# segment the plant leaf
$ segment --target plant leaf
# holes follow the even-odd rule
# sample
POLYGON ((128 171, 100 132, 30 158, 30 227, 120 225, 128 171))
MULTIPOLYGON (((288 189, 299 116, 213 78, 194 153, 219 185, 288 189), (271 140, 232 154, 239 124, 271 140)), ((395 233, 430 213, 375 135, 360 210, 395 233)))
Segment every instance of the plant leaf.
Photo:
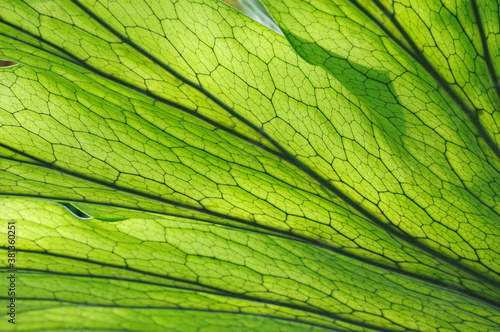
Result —
MULTIPOLYGON (((20 330, 29 330, 45 321, 44 329, 81 326, 81 306, 97 320, 82 327, 88 329, 165 330, 174 320, 183 331, 209 326, 231 330, 242 329, 372 331, 415 330, 438 331, 495 329, 499 324, 499 201, 498 104, 494 58, 494 33, 496 18, 490 15, 481 29, 446 15, 448 4, 439 13, 452 23, 451 35, 480 36, 488 47, 481 49, 459 38, 451 52, 445 39, 427 50, 422 39, 375 3, 282 0, 266 4, 287 38, 278 35, 218 1, 133 2, 79 1, 24 2, 11 0, 0 4, 0 55, 21 65, 0 70, 0 141, 0 193, 8 198, 1 201, 11 216, 2 218, 20 222, 19 267, 23 269, 20 290, 20 330), (477 72, 454 60, 445 68, 437 51, 461 54, 477 62, 477 72), (61 206, 19 198, 23 197, 70 203, 95 219, 79 221, 61 206), (450 77, 469 73, 472 78, 454 82, 450 77), (111 312, 114 318, 107 323, 100 318, 111 312)), ((429 33, 445 35, 436 18, 424 16, 433 8, 421 8, 414 12, 437 27, 429 33)), ((468 11, 479 18, 486 14, 473 3, 468 11)))
MULTIPOLYGON (((433 325, 450 328, 466 317, 469 327, 495 325, 487 317, 496 313, 486 305, 469 302, 469 298, 423 283, 416 285, 412 279, 361 263, 357 260, 300 242, 188 220, 147 215, 145 219, 133 218, 112 223, 77 219, 61 206, 46 202, 4 198, 1 202, 6 220, 17 220, 17 229, 27 230, 19 242, 22 247, 18 252, 22 259, 17 267, 23 272, 18 287, 24 296, 17 299, 20 317, 29 321, 20 325, 27 330, 40 323, 40 316, 46 321, 43 326, 54 328, 63 322, 66 328, 79 327, 81 320, 78 306, 85 304, 85 311, 98 317, 112 308, 119 308, 114 315, 137 315, 143 324, 154 324, 156 316, 171 316, 174 309, 183 312, 175 320, 179 330, 206 326, 204 314, 195 321, 184 322, 189 312, 214 313, 213 319, 225 314, 236 314, 230 324, 243 328, 248 324, 261 324, 287 330, 381 330, 388 326, 398 330, 408 327, 416 329, 433 325), (426 316, 426 310, 440 307, 434 318, 427 317, 425 325, 416 323, 415 315, 426 316)), ((139 329, 131 317, 123 320, 99 321, 87 324, 87 328, 114 328, 139 329)))
MULTIPOLYGON (((380 167, 375 167, 378 161, 393 176, 384 178, 377 188, 377 181, 370 181, 378 201, 374 202, 386 217, 396 210, 400 216, 389 218, 391 222, 413 237, 426 237, 429 249, 443 252, 452 249, 446 255, 462 257, 460 265, 490 271, 493 279, 498 281, 498 264, 491 260, 498 237, 493 235, 489 246, 487 237, 479 236, 478 230, 486 224, 497 230, 498 222, 498 150, 496 117, 499 102, 497 71, 471 41, 474 33, 481 36, 484 26, 461 26, 460 21, 478 14, 476 21, 481 22, 477 4, 472 2, 463 8, 453 8, 448 4, 427 4, 429 8, 404 8, 398 4, 374 2, 340 1, 336 4, 318 2, 308 4, 294 0, 269 3, 269 7, 294 49, 308 62, 322 68, 336 78, 358 101, 365 116, 371 120, 372 144, 376 148, 357 155, 376 155, 377 161, 358 164, 371 166, 362 177, 380 178, 380 167), (457 57, 477 61, 475 72, 457 61, 457 57), (399 190, 386 193, 383 188, 390 182, 399 190), (414 216, 411 223, 403 224, 404 216, 414 216), (440 28, 440 22, 450 22, 447 30, 440 28), (425 40, 432 40, 436 45, 427 47, 425 40), (442 53, 452 54, 446 62, 442 53), (302 21, 303 17, 309 17, 311 21, 302 21), (463 36, 455 41, 452 36, 463 36), (463 79, 450 79, 454 75, 463 79), (460 11, 458 18, 452 15, 460 11)), ((353 189, 362 195, 367 186, 361 181, 360 185, 353 184, 353 189)), ((485 45, 484 50, 496 47, 485 45)))

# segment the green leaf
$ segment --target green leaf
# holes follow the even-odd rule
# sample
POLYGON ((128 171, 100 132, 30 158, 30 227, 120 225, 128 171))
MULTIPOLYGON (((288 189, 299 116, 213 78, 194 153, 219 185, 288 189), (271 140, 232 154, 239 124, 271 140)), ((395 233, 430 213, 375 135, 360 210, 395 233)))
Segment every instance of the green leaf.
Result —
MULTIPOLYGON (((218 1, 48 1, 28 2, 9 0, 0 4, 0 56, 21 65, 0 69, 0 184, 2 224, 15 221, 18 232, 17 253, 16 331, 72 329, 151 331, 177 330, 280 331, 492 331, 500 328, 500 153, 498 59, 499 16, 496 2, 402 4, 398 2, 280 0, 264 3, 284 34, 284 38, 218 1), (94 217, 80 220, 74 211, 94 217)), ((2 266, 7 270, 7 243, 3 247, 2 266)), ((8 279, 2 277, 1 288, 8 289, 8 279)), ((13 328, 5 322, 0 329, 13 328)))

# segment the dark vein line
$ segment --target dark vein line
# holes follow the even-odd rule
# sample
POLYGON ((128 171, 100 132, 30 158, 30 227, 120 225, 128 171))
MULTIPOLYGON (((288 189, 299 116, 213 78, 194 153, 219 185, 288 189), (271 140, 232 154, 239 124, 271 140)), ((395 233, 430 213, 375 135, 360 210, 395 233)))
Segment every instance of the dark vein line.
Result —
POLYGON ((480 14, 478 5, 476 0, 471 0, 472 7, 473 11, 477 24, 480 36, 483 49, 484 59, 486 63, 494 89, 500 102, 500 84, 490 52, 488 45, 488 42, 486 37, 484 28, 482 18, 480 14))
MULTIPOLYGON (((25 161, 24 163, 62 173, 78 179, 97 184, 103 187, 109 188, 113 191, 122 192, 166 204, 172 206, 191 211, 197 212, 218 218, 229 220, 229 221, 239 223, 253 227, 260 228, 272 233, 278 233, 289 239, 292 237, 300 242, 308 241, 307 238, 292 233, 292 230, 288 231, 284 231, 236 217, 208 210, 202 207, 197 207, 186 204, 173 201, 136 190, 127 188, 98 179, 95 179, 90 176, 74 172, 43 160, 1 143, 0 142, 0 147, 10 150, 24 156, 30 157, 38 163, 33 164, 25 161)), ((0 155, 0 159, 8 159, 6 158, 2 158, 0 155)))
MULTIPOLYGON (((213 224, 231 229, 235 229, 245 231, 250 231, 254 233, 263 235, 270 236, 314 246, 314 247, 347 257, 368 265, 383 269, 412 279, 418 282, 426 283, 455 292, 457 292, 466 297, 472 298, 493 307, 500 309, 500 301, 495 301, 485 297, 480 293, 472 291, 466 288, 460 288, 439 279, 434 279, 403 270, 398 267, 394 267, 356 255, 342 248, 332 247, 331 245, 319 242, 301 235, 293 234, 259 225, 254 225, 250 223, 244 223, 244 225, 253 226, 258 229, 251 229, 231 224, 219 223, 209 219, 208 220, 190 216, 178 215, 159 211, 147 210, 118 205, 112 205, 99 202, 92 202, 81 200, 73 200, 62 197, 54 197, 40 196, 39 198, 54 200, 92 204, 107 206, 111 206, 143 212, 152 213, 195 220, 201 222, 213 224), (261 227, 263 231, 259 230, 261 227)), ((6 193, 0 193, 0 196, 17 197, 34 197, 28 194, 6 193)))
MULTIPOLYGON (((125 81, 101 71, 94 67, 89 65, 76 57, 64 49, 29 32, 21 29, 4 21, 0 17, 0 22, 4 23, 9 26, 36 39, 41 42, 46 44, 55 49, 74 59, 73 61, 66 59, 64 59, 78 66, 83 68, 96 75, 140 93, 161 103, 179 110, 195 117, 202 121, 241 139, 263 150, 276 155, 276 151, 267 146, 225 126, 209 118, 204 116, 197 112, 177 103, 160 96, 148 90, 143 89, 125 81)), ((0 35, 4 36, 30 46, 41 49, 33 45, 29 44, 25 41, 18 38, 0 33, 0 35)), ((42 50, 56 57, 60 57, 59 55, 42 48, 42 50)))
MULTIPOLYGON (((359 10, 375 23, 394 41, 420 64, 438 83, 470 120, 477 129, 479 134, 485 141, 497 158, 500 159, 500 150, 496 145, 489 134, 479 121, 475 114, 453 90, 439 73, 425 58, 417 46, 409 36, 406 31, 392 15, 378 0, 374 0, 374 2, 396 27, 400 32, 411 47, 418 54, 416 55, 410 50, 399 40, 378 20, 367 10, 359 4, 357 0, 348 0, 359 10)), ((388 232, 397 236, 402 239, 409 238, 406 241, 427 252, 477 278, 495 287, 499 287, 499 284, 492 278, 485 276, 462 264, 449 258, 437 251, 431 249, 410 237, 406 236, 402 237, 398 231, 394 232, 386 227, 382 227, 388 232)))
POLYGON ((357 0, 349 0, 361 11, 366 15, 375 23, 394 41, 419 63, 436 81, 472 123, 478 132, 479 136, 482 137, 490 149, 499 160, 500 158, 500 149, 480 121, 478 117, 475 113, 449 85, 448 83, 435 67, 429 62, 415 43, 406 30, 399 22, 387 9, 379 0, 373 0, 374 2, 384 15, 389 18, 392 23, 401 34, 406 41, 414 51, 416 55, 407 49, 405 45, 396 37, 376 18, 359 4, 357 0))
MULTIPOLYGON (((245 136, 229 128, 222 126, 218 123, 211 120, 189 109, 161 97, 151 92, 142 89, 105 73, 95 68, 81 62, 76 58, 77 62, 67 61, 86 69, 90 72, 140 93, 154 100, 167 105, 194 116, 203 121, 213 126, 241 139, 246 142, 281 159, 283 158, 275 152, 276 151, 259 142, 245 136)), ((163 132, 163 130, 141 116, 139 114, 130 112, 133 114, 163 132)), ((327 199, 316 192, 310 191, 306 189, 300 188, 303 191, 323 199, 327 199)), ((42 49, 30 44, 26 44, 50 54, 56 57, 60 57, 58 55, 42 48, 42 49)), ((266 175, 280 182, 284 182, 285 181, 269 173, 265 172, 266 175)), ((0 33, 0 35, 13 39, 25 44, 25 41, 0 33)), ((204 150, 201 151, 220 159, 220 157, 204 150)), ((245 168, 249 168, 247 166, 236 163, 235 164, 245 168)), ((50 46, 59 50, 56 45, 50 45, 50 46)), ((63 49, 60 49, 61 52, 67 52, 63 49)), ((336 203, 330 201, 331 203, 336 204, 336 203)), ((28 34, 30 32, 24 32, 28 34)), ((172 137, 179 139, 173 136, 172 137)))
MULTIPOLYGON (((341 255, 369 265, 402 275, 416 281, 430 284, 453 292, 457 292, 463 296, 468 297, 500 310, 500 303, 485 297, 480 293, 473 292, 466 288, 460 288, 442 281, 409 272, 396 268, 382 264, 376 261, 371 261, 365 258, 357 256, 340 248, 336 248, 326 244, 317 242, 311 239, 298 235, 286 235, 267 232, 236 226, 238 225, 230 225, 222 223, 218 223, 211 220, 200 219, 193 217, 171 214, 159 211, 149 211, 140 209, 136 209, 118 205, 111 205, 120 208, 160 214, 164 215, 189 219, 201 222, 215 224, 231 230, 238 229, 236 230, 248 231, 267 236, 275 237, 287 240, 294 241, 304 244, 311 245, 319 249, 323 249, 333 253, 341 255)), ((108 204, 97 202, 93 202, 74 200, 69 200, 65 198, 55 197, 42 197, 51 200, 56 200, 72 202, 77 202, 107 206, 111 206, 108 204)), ((4 194, 0 193, 0 196, 15 197, 32 197, 32 195, 12 194, 4 194)))
MULTIPOLYGON (((300 321, 289 318, 275 316, 271 315, 267 316, 267 315, 251 313, 217 310, 186 308, 162 307, 152 307, 130 306, 98 304, 80 302, 67 300, 49 299, 44 299, 29 297, 17 298, 20 300, 47 302, 57 302, 66 307, 71 307, 73 304, 78 306, 90 307, 125 309, 148 310, 162 310, 194 312, 219 313, 222 314, 238 315, 259 317, 284 321, 302 325, 306 325, 325 329, 336 332, 348 332, 351 330, 346 330, 341 328, 333 327, 316 323, 300 321)), ((32 312, 45 310, 45 308, 40 309, 36 309, 26 310, 22 312, 32 312)), ((0 297, 0 300, 7 300, 10 298, 0 297)), ((379 331, 378 329, 369 328, 370 330, 379 331)), ((136 331, 134 330, 120 330, 118 331, 136 331)), ((394 330, 381 330, 384 331, 396 331, 394 330)), ((93 332, 95 329, 91 328, 93 332)), ((108 329, 104 330, 108 332, 108 329)), ((143 332, 142 330, 137 332, 143 332)))
MULTIPOLYGON (((161 103, 175 108, 183 112, 194 116, 200 120, 241 139, 246 142, 263 150, 275 156, 280 159, 284 159, 282 155, 276 153, 276 151, 265 145, 231 129, 232 128, 225 127, 214 121, 196 112, 181 105, 164 98, 148 90, 142 89, 134 85, 101 71, 94 67, 89 65, 64 49, 29 32, 21 29, 7 22, 0 20, 0 21, 22 33, 24 33, 39 41, 40 43, 44 43, 75 60, 73 61, 68 61, 87 70, 92 73, 118 84, 140 93, 161 103)), ((48 53, 56 57, 60 57, 59 55, 42 48, 39 48, 24 41, 11 36, 0 33, 0 35, 10 38, 48 53)), ((322 196, 317 192, 311 192, 305 189, 300 189, 320 198, 324 199, 326 198, 322 196)), ((266 172, 267 175, 276 179, 281 182, 284 181, 266 172)), ((133 114, 149 123, 151 123, 136 113, 133 114)), ((252 128, 256 130, 260 132, 260 129, 252 128)), ((156 127, 161 130, 163 129, 156 127)), ((239 165, 244 167, 244 165, 239 165)))
MULTIPOLYGON (((98 179, 83 174, 77 173, 71 170, 55 165, 55 163, 50 163, 36 157, 32 156, 30 157, 35 160, 39 164, 33 164, 39 167, 43 167, 52 170, 58 171, 64 174, 108 188, 114 191, 123 192, 170 205, 173 206, 188 210, 202 213, 222 219, 227 219, 231 221, 255 225, 244 219, 239 218, 208 210, 202 207, 191 206, 191 205, 184 203, 176 202, 147 193, 142 192, 137 190, 124 187, 98 179)), ((31 156, 27 154, 21 151, 1 143, 0 144, 1 147, 8 149, 21 155, 31 156)), ((262 227, 266 227, 261 225, 260 225, 262 227)))
MULTIPOLYGON (((408 34, 399 24, 391 15, 392 15, 378 0, 374 0, 374 2, 391 21, 396 27, 410 45, 414 52, 407 47, 378 20, 366 9, 355 0, 349 0, 352 4, 378 26, 384 33, 407 53, 426 70, 429 71, 429 66, 433 67, 430 63, 427 65, 423 65, 421 61, 427 61, 421 51, 408 34)), ((447 88, 449 87, 447 82, 441 76, 442 80, 437 82, 448 94, 447 88)), ((490 160, 486 157, 485 162, 489 164, 495 171, 500 173, 496 165, 492 164, 490 160)), ((434 69, 435 73, 439 76, 438 71, 434 69)), ((498 83, 496 86, 498 87, 500 92, 500 87, 498 83)), ((455 98, 461 99, 457 94, 455 98)), ((435 80, 437 78, 430 73, 435 80)), ((469 113, 473 114, 473 110, 469 113)))
MULTIPOLYGON (((213 292, 222 294, 227 293, 227 291, 218 289, 218 288, 210 286, 200 284, 196 282, 169 276, 165 275, 161 275, 156 273, 136 269, 128 266, 129 265, 123 266, 110 263, 95 261, 83 258, 54 253, 46 251, 42 251, 27 249, 16 249, 16 253, 26 253, 39 255, 43 255, 70 260, 106 267, 116 269, 124 270, 124 271, 136 273, 159 278, 178 282, 186 284, 205 288, 213 292)), ((8 248, 1 246, 0 249, 8 251, 8 248)))
MULTIPOLYGON (((191 288, 179 286, 165 284, 137 279, 101 275, 81 274, 60 272, 26 268, 17 268, 17 271, 27 272, 31 275, 58 275, 68 277, 78 277, 94 279, 99 279, 111 281, 121 281, 147 285, 163 287, 165 288, 190 292, 194 293, 198 293, 233 299, 242 300, 259 304, 281 306, 281 305, 273 301, 264 301, 257 299, 246 298, 242 299, 240 296, 230 292, 224 291, 224 293, 211 291, 200 288, 191 288)), ((8 268, 0 268, 0 270, 8 270, 8 268)), ((148 307, 152 309, 154 307, 148 307)))
MULTIPOLYGON (((192 288, 180 286, 165 284, 137 279, 127 278, 122 277, 101 275, 89 274, 70 273, 36 269, 32 268, 16 268, 16 271, 26 272, 30 275, 56 275, 70 277, 79 277, 93 279, 99 279, 111 281, 117 281, 132 282, 140 284, 163 287, 178 290, 185 291, 206 293, 207 294, 233 298, 231 293, 225 293, 217 292, 209 290, 205 290, 202 288, 192 288)), ((4 270, 7 271, 11 269, 3 266, 0 271, 4 270)), ((39 252, 40 255, 44 253, 39 252)))
MULTIPOLYGON (((68 199, 67 197, 45 196, 34 196, 31 194, 9 193, 0 193, 0 196, 17 198, 16 197, 39 199, 53 204, 53 201, 73 203, 80 203, 92 205, 100 205, 108 207, 113 207, 121 209, 126 209, 141 212, 149 215, 150 218, 143 218, 146 219, 154 219, 168 217, 182 218, 184 219, 225 228, 232 230, 248 232, 249 231, 258 234, 268 236, 270 235, 275 237, 307 244, 318 246, 318 244, 305 239, 297 238, 289 234, 282 234, 278 233, 273 229, 268 230, 264 228, 260 229, 251 223, 246 223, 238 222, 238 224, 226 223, 209 219, 205 219, 193 216, 171 213, 159 210, 151 210, 123 205, 84 200, 72 199, 68 199), (161 217, 153 215, 150 213, 162 215, 161 217)), ((100 220, 96 218, 98 220, 102 222, 108 222, 112 223, 113 221, 100 220)), ((127 218, 129 219, 136 219, 135 218, 127 218)))
MULTIPOLYGON (((366 15, 384 31, 390 39, 397 43, 401 48, 426 69, 421 63, 420 61, 427 61, 421 51, 408 34, 401 26, 400 29, 396 26, 405 39, 410 45, 414 51, 410 50, 379 21, 366 9, 363 6, 359 5, 358 9, 366 15)), ((449 162, 447 157, 446 159, 449 166, 455 173, 462 184, 464 189, 472 196, 491 210, 495 215, 500 216, 500 212, 496 211, 494 207, 486 203, 471 191, 468 186, 465 185, 462 179, 449 162)), ((374 2, 379 8, 391 21, 394 25, 399 24, 387 8, 382 5, 378 0, 374 0, 374 2)), ((492 80, 496 82, 495 86, 496 87, 500 99, 500 86, 498 83, 494 69, 489 71, 493 76, 492 80)), ((486 159, 486 161, 495 171, 499 172, 496 166, 486 159)), ((484 51, 489 53, 486 45, 486 51, 484 51)), ((350 0, 354 5, 354 0, 350 0)), ((445 83, 447 87, 449 84, 445 83)))
MULTIPOLYGON (((76 63, 81 64, 80 60, 72 54, 50 42, 42 39, 38 36, 30 32, 24 30, 14 25, 0 17, 0 23, 5 25, 10 28, 28 36, 38 41, 41 45, 45 44, 51 48, 55 49, 57 51, 61 53, 59 54, 54 53, 51 51, 46 49, 42 49, 46 52, 63 59, 72 63, 76 63)), ((22 42, 24 44, 33 45, 26 41, 13 36, 7 35, 9 34, 0 33, 4 37, 22 42)))
MULTIPOLYGON (((305 312, 323 317, 327 319, 331 319, 340 321, 357 326, 383 332, 387 332, 400 331, 393 329, 387 329, 371 326, 369 323, 359 322, 350 319, 325 310, 319 310, 315 308, 304 307, 296 304, 279 302, 277 301, 261 299, 252 297, 242 294, 233 293, 217 287, 202 284, 198 282, 190 281, 168 276, 164 276, 153 273, 135 269, 130 267, 126 267, 108 263, 92 261, 92 260, 74 257, 43 251, 24 249, 17 249, 16 252, 30 253, 44 255, 71 260, 81 261, 81 262, 130 271, 145 274, 151 276, 158 277, 163 279, 181 282, 207 288, 222 296, 228 295, 232 297, 247 301, 278 306, 291 309, 305 312)), ((7 250, 8 248, 4 247, 0 247, 0 249, 7 250)))
MULTIPOLYGON (((436 79, 440 85, 456 103, 456 99, 462 100, 450 87, 450 90, 455 95, 451 95, 445 88, 449 87, 446 81, 425 57, 422 52, 392 13, 378 0, 373 1, 386 17, 388 17, 414 51, 407 49, 405 45, 397 38, 379 21, 368 11, 361 6, 358 8, 374 22, 395 42, 416 61, 425 69, 426 69, 433 78, 439 77, 441 79, 436 79)), ((476 0, 471 0, 473 3, 474 11, 479 28, 483 46, 483 50, 485 54, 485 59, 496 91, 500 99, 500 85, 494 67, 492 63, 483 28, 477 7, 476 0)), ((462 179, 451 165, 449 164, 463 185, 466 191, 487 207, 498 216, 500 215, 490 204, 487 204, 470 190, 469 187, 464 184, 462 179)), ((475 115, 473 111, 468 108, 469 112, 468 118, 471 119, 476 127, 478 125, 485 131, 487 138, 491 139, 494 146, 498 147, 479 120, 475 115), (471 117, 477 118, 476 124, 471 117)), ((489 165, 498 172, 497 167, 486 160, 489 165)), ((492 149, 499 159, 500 155, 492 149)), ((465 110, 459 105, 462 111, 465 110)), ((483 134, 483 138, 488 142, 483 134)), ((357 0, 350 0, 351 2, 356 1, 357 0)), ((475 128, 480 132, 479 128, 475 128)), ((448 163, 448 158, 446 158, 448 163)))

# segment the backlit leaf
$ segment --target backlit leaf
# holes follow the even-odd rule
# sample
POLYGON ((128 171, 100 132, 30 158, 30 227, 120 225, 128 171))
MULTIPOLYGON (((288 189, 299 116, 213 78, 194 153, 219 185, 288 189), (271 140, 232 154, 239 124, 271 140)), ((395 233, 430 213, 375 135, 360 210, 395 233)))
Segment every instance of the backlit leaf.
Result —
MULTIPOLYGON (((206 331, 493 331, 500 328, 500 162, 499 15, 497 2, 422 2, 299 0, 263 1, 285 36, 274 32, 219 1, 112 1, 99 0, 29 1, 4 0, 0 5, 0 57, 20 64, 0 69, 0 184, 2 223, 17 221, 17 325, 2 322, 1 330, 206 331)), ((1 255, 3 270, 7 270, 7 242, 1 255)), ((6 290, 8 279, 2 277, 0 286, 6 290)))

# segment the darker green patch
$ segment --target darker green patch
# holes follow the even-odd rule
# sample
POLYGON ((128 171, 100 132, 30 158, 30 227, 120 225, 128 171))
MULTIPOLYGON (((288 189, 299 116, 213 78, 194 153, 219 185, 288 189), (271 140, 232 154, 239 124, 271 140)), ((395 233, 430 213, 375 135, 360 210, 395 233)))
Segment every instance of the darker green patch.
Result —
POLYGON ((357 96, 370 113, 366 114, 374 123, 387 139, 392 148, 401 153, 401 137, 406 135, 408 128, 408 111, 402 107, 392 88, 392 82, 388 71, 370 68, 352 62, 314 43, 303 39, 288 32, 284 32, 291 45, 301 58, 313 65, 322 67, 344 85, 353 95, 357 96))

